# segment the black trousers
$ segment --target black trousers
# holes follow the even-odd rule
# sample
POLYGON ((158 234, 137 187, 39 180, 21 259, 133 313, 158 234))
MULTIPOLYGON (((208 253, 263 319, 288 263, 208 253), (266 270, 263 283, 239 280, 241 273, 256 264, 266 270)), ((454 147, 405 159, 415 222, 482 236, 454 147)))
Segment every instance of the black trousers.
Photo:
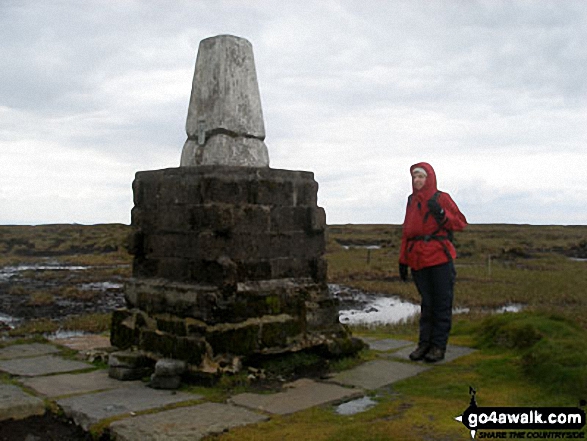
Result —
POLYGON ((416 271, 412 270, 412 275, 421 298, 421 310, 419 344, 432 345, 444 350, 445 351, 452 323, 452 307, 454 294, 454 285, 456 277, 456 272, 452 261, 447 263, 421 269, 416 271))

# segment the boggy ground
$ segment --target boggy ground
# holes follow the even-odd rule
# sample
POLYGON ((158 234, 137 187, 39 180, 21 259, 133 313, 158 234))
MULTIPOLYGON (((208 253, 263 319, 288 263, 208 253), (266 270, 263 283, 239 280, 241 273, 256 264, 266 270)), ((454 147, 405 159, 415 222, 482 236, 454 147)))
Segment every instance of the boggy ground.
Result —
POLYGON ((75 326, 76 318, 94 313, 92 321, 103 325, 91 331, 105 331, 104 325, 109 319, 96 320, 96 314, 106 316, 114 309, 124 305, 123 283, 131 274, 131 257, 124 248, 129 227, 125 225, 113 224, 92 226, 72 225, 12 226, 0 226, 0 331, 24 324, 33 329, 51 331, 73 322, 69 327, 75 326), (33 327, 30 322, 37 322, 33 327))
POLYGON ((130 264, 108 265, 74 265, 55 258, 40 258, 23 263, 0 268, 0 312, 6 316, 25 320, 46 318, 45 319, 61 320, 68 316, 92 313, 106 313, 124 305, 123 286, 130 264))

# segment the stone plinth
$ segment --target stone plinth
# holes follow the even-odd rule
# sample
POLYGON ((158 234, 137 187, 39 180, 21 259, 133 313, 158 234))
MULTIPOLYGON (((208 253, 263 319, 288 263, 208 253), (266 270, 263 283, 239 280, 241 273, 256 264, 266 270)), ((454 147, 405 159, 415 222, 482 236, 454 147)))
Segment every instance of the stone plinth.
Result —
POLYGON ((199 166, 139 172, 133 184, 135 206, 132 211, 133 236, 131 250, 134 255, 133 277, 126 289, 128 309, 116 311, 113 317, 111 341, 113 345, 124 349, 134 346, 160 356, 184 360, 193 366, 227 355, 247 356, 253 354, 276 353, 321 346, 333 353, 340 354, 340 346, 350 349, 348 334, 339 322, 336 301, 330 297, 326 282, 326 264, 324 257, 326 220, 324 210, 317 206, 317 185, 311 172, 276 170, 264 167, 199 166))
POLYGON ((310 278, 319 283, 325 281, 325 263, 322 257, 325 245, 325 214, 323 209, 317 206, 317 185, 312 173, 264 168, 217 166, 185 167, 154 171, 138 172, 133 185, 135 206, 132 211, 132 224, 136 230, 133 252, 135 256, 134 277, 159 277, 179 282, 193 282, 217 285, 235 284, 246 281, 299 277, 310 278))

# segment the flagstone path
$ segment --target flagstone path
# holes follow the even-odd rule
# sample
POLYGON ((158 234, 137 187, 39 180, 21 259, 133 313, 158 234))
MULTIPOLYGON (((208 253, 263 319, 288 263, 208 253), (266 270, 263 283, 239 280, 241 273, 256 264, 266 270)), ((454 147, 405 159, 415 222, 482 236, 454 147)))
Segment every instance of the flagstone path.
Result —
MULTIPOLYGON (((206 402, 201 395, 178 391, 155 390, 138 381, 122 382, 109 378, 106 370, 97 368, 92 364, 61 355, 62 347, 49 343, 17 344, 0 349, 0 372, 7 374, 8 379, 0 382, 0 422, 9 419, 20 419, 43 414, 46 408, 44 400, 49 400, 61 408, 65 415, 86 430, 94 425, 108 420, 111 435, 114 439, 123 441, 154 440, 195 440, 243 425, 262 423, 275 415, 286 415, 315 406, 340 403, 364 396, 369 391, 381 388, 431 369, 433 365, 410 362, 407 356, 413 348, 413 342, 402 340, 365 338, 366 342, 380 357, 352 369, 334 374, 321 381, 304 378, 285 385, 280 392, 269 394, 243 393, 230 397, 226 403, 206 402)), ((78 339, 70 343, 70 350, 92 350, 92 344, 103 344, 108 340, 94 337, 85 343, 78 339)), ((466 347, 449 346, 443 363, 448 363, 473 351, 466 347)), ((59 344, 67 346, 67 340, 60 340, 59 344)))

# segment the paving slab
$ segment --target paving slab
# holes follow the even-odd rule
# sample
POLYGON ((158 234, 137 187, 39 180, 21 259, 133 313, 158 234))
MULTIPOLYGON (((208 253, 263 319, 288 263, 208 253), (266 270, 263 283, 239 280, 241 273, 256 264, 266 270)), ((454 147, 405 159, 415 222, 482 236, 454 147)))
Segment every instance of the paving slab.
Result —
POLYGON ((138 416, 133 418, 115 422, 110 425, 111 432, 117 441, 184 441, 199 440, 206 436, 217 435, 235 427, 266 421, 268 417, 237 406, 217 403, 205 403, 199 405, 175 409, 147 415, 138 416))
POLYGON ((117 389, 56 400, 57 404, 62 408, 65 414, 87 431, 91 426, 106 418, 163 407, 167 405, 201 399, 201 395, 170 391, 152 389, 141 383, 117 389))
POLYGON ((24 385, 30 388, 40 395, 47 397, 55 397, 100 391, 126 387, 136 384, 141 382, 123 382, 110 378, 107 370, 99 370, 91 372, 76 374, 70 374, 56 375, 45 377, 36 377, 21 379, 20 382, 24 385))
POLYGON ((70 360, 55 356, 49 355, 44 356, 27 358, 20 358, 0 361, 0 371, 4 371, 12 375, 31 377, 66 372, 70 372, 78 370, 87 369, 93 367, 92 365, 81 361, 70 360))
POLYGON ((334 402, 355 398, 363 395, 364 391, 357 389, 352 389, 333 384, 318 382, 308 379, 301 379, 284 386, 285 390, 274 394, 263 394, 245 393, 234 396, 228 400, 232 403, 249 408, 274 414, 285 415, 319 405, 334 402))
POLYGON ((26 393, 17 386, 9 384, 0 384, 0 421, 11 419, 23 419, 30 416, 41 415, 45 414, 45 406, 43 400, 26 393))
POLYGON ((54 345, 39 343, 32 343, 30 344, 20 344, 8 346, 0 349, 0 360, 5 360, 19 358, 32 357, 50 354, 59 352, 61 350, 54 345))
MULTIPOLYGON (((474 349, 462 346, 448 345, 445 354, 445 359, 441 361, 434 363, 435 365, 447 363, 455 360, 461 357, 475 352, 474 349)), ((408 347, 389 354, 385 354, 386 357, 402 359, 409 360, 409 355, 416 347, 415 343, 412 347, 408 347)), ((422 361, 417 364, 423 364, 426 362, 422 361)))
POLYGON ((412 376, 414 376, 430 368, 430 366, 419 365, 412 363, 405 363, 387 360, 375 360, 365 363, 355 368, 335 374, 328 380, 334 383, 358 387, 370 390, 377 389, 412 376))
POLYGON ((413 346, 415 344, 411 341, 406 340, 388 339, 377 339, 366 337, 361 339, 368 344, 372 350, 381 351, 390 351, 409 346, 413 346))

